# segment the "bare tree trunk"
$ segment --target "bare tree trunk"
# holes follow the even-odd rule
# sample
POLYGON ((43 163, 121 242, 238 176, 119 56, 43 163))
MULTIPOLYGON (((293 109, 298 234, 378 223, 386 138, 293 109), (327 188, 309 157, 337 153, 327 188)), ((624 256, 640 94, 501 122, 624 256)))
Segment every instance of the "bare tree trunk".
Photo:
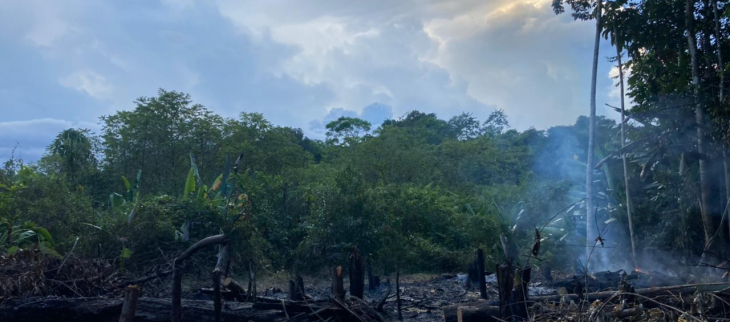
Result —
POLYGON ((396 269, 396 294, 398 319, 403 321, 402 311, 402 307, 400 295, 400 270, 398 266, 396 269))
POLYGON ((699 64, 697 54, 697 48, 695 43, 694 14, 694 0, 687 0, 685 16, 687 28, 687 39, 691 59, 693 95, 695 103, 695 120, 697 124, 697 148, 700 155, 699 161, 700 199, 701 217, 702 217, 705 239, 705 250, 710 248, 714 229, 714 225, 709 213, 709 196, 710 188, 706 162, 704 159, 704 132, 702 126, 704 122, 704 114, 700 100, 699 64))
POLYGON ((720 20, 720 16, 719 16, 717 0, 712 0, 712 4, 714 17, 715 21, 714 28, 716 45, 717 49, 717 53, 718 67, 720 71, 720 82, 719 95, 720 103, 722 103, 724 99, 724 85, 725 81, 724 68, 721 46, 720 20))
POLYGON ((199 250, 208 246, 227 243, 227 237, 223 234, 210 236, 199 241, 190 247, 182 254, 173 261, 173 266, 172 304, 172 319, 171 317, 172 322, 180 322, 182 318, 182 306, 181 302, 182 285, 181 287, 182 279, 182 268, 181 270, 182 263, 199 250))
MULTIPOLYGON (((713 11, 715 22, 714 29, 715 35, 716 47, 718 66, 720 73, 719 104, 722 105, 724 101, 724 88, 725 84, 724 63, 722 54, 721 41, 722 39, 720 31, 720 16, 718 10, 717 0, 713 0, 712 3, 713 11)), ((723 165, 726 194, 726 206, 730 201, 730 164, 728 163, 727 148, 727 143, 728 142, 723 142, 722 147, 723 165)), ((728 222, 728 241, 730 241, 730 219, 728 222)), ((724 138, 727 141, 727 137, 724 138)))
MULTIPOLYGON (((602 0, 598 0, 596 7, 596 28, 592 68, 590 114, 589 113, 588 143, 586 165, 586 233, 587 245, 591 245, 596 237, 598 237, 598 232, 595 223, 595 215, 593 207, 593 191, 592 187, 593 181, 594 150, 595 134, 596 102, 597 72, 600 43, 602 10, 602 0)), ((586 251, 586 259, 588 256, 589 248, 586 251)))
MULTIPOLYGON (((632 203, 630 190, 628 164, 627 158, 625 154, 622 154, 623 169, 625 190, 627 215, 629 228, 632 254, 632 262, 635 268, 639 267, 637 263, 636 250, 636 239, 633 222, 632 213, 632 203)), ((625 134, 625 125, 626 121, 625 110, 625 101, 624 97, 625 93, 624 84, 624 79, 622 59, 622 50, 619 36, 615 24, 614 25, 614 31, 615 43, 617 54, 617 61, 619 74, 620 90, 621 125, 620 129, 621 145, 622 150, 625 146, 626 141, 625 134)))
POLYGON ((249 282, 251 286, 249 292, 248 296, 250 296, 250 300, 252 303, 256 303, 257 290, 256 285, 255 271, 254 269, 253 262, 249 262, 249 282))

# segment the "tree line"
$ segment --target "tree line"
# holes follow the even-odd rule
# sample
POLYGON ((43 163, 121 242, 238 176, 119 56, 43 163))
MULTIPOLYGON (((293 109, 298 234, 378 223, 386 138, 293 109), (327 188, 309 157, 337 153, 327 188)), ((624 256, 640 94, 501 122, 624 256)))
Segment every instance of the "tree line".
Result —
POLYGON ((596 259, 637 267, 650 255, 664 252, 680 256, 686 265, 712 261, 730 239, 730 220, 726 220, 730 181, 727 156, 729 122, 725 75, 728 40, 726 1, 607 1, 569 0, 552 3, 557 14, 570 7, 575 19, 596 19, 597 42, 607 38, 614 47, 609 59, 619 70, 617 85, 630 101, 615 107, 619 122, 590 113, 571 125, 521 131, 510 129, 503 111, 495 111, 484 121, 466 113, 446 119, 416 110, 378 125, 356 118, 342 117, 328 124, 326 140, 308 139, 300 129, 273 125, 258 113, 243 113, 235 118, 220 117, 181 92, 160 90, 157 96, 137 99, 134 109, 101 117, 102 131, 98 135, 82 129, 66 129, 49 145, 46 156, 30 166, 11 157, 0 174, 0 216, 8 229, 0 240, 0 251, 11 252, 23 247, 42 248, 50 253, 63 253, 79 237, 78 253, 113 259, 128 269, 140 269, 156 261, 160 250, 178 252, 187 244, 219 232, 223 210, 230 206, 245 214, 246 220, 236 222, 234 238, 240 263, 251 262, 269 270, 300 270, 341 261, 354 244, 384 272, 399 265, 405 269, 439 271, 464 270, 476 248, 485 248, 487 261, 500 262, 499 235, 504 234, 521 246, 532 245, 535 227, 543 227, 544 263, 566 267, 589 246, 611 246, 596 259), (238 191, 232 200, 220 197, 222 177, 238 191))

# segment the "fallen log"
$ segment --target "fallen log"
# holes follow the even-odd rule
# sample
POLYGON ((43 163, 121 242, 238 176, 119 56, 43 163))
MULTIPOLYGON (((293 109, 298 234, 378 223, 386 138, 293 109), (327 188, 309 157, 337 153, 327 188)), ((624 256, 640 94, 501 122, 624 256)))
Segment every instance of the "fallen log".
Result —
POLYGON ((223 280, 223 287, 229 289, 237 300, 242 301, 243 301, 243 295, 248 293, 243 289, 243 286, 239 283, 230 277, 223 280))
POLYGON ((310 313, 321 309, 330 305, 329 303, 320 303, 302 304, 289 301, 281 301, 278 303, 268 303, 260 302, 254 303, 252 307, 255 309, 266 310, 282 310, 285 308, 287 312, 292 313, 302 313, 300 312, 310 313))
MULTIPOLYGON (((721 283, 715 283, 693 284, 680 285, 672 286, 637 289, 634 293, 648 297, 653 297, 659 295, 664 295, 669 294, 666 292, 691 293, 696 291, 705 292, 710 292, 722 289, 730 285, 730 282, 725 282, 721 283)), ((618 292, 614 291, 604 291, 602 292, 585 293, 582 297, 576 294, 557 295, 537 296, 531 297, 530 302, 560 302, 564 297, 566 301, 577 301, 584 299, 588 301, 603 300, 607 299, 613 296, 618 292)))
POLYGON ((500 308, 497 306, 482 307, 482 308, 464 306, 457 309, 457 322, 492 322, 501 321, 501 319, 497 318, 500 314, 500 308))
POLYGON ((457 311, 458 313, 458 308, 463 307, 482 308, 487 309, 495 306, 489 305, 490 301, 480 300, 476 301, 451 305, 452 306, 447 306, 443 308, 444 322, 457 322, 458 318, 457 311))
MULTIPOLYGON (((235 301, 244 302, 245 298, 241 300, 238 299, 236 293, 232 291, 228 290, 221 290, 220 292, 223 300, 228 301, 235 301)), ((203 294, 209 296, 212 300, 214 296, 215 296, 213 288, 200 288, 199 290, 200 294, 203 294)))
MULTIPOLYGON (((6 322, 37 321, 59 322, 74 321, 117 321, 123 305, 123 300, 106 298, 28 298, 7 300, 0 304, 0 321, 6 322)), ((221 312, 222 321, 244 321, 271 322, 281 320, 284 316, 282 309, 272 310, 255 309, 251 303, 245 303, 229 302, 221 312)), ((138 298, 134 322, 166 322, 170 320, 171 308, 171 299, 146 298, 138 298)), ((181 320, 185 322, 199 321, 204 322, 214 322, 214 301, 188 300, 181 300, 181 320)))
POLYGON ((629 308, 627 309, 619 309, 613 310, 613 313, 615 317, 620 319, 632 317, 637 316, 643 314, 643 309, 639 308, 629 308))

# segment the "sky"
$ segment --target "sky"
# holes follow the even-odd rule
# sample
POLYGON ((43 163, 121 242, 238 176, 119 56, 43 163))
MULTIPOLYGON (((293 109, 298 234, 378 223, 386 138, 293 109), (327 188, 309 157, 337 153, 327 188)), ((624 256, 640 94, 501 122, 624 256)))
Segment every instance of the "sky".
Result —
MULTIPOLYGON (((495 108, 504 110, 512 127, 519 130, 573 124, 578 116, 588 113, 595 22, 574 21, 569 14, 554 15, 549 0, 381 0, 359 1, 323 0, 300 1, 224 0, 35 1, 0 0, 0 105, 0 161, 9 158, 12 151, 26 161, 37 161, 58 132, 71 127, 100 131, 99 117, 134 108, 135 98, 156 95, 158 88, 189 93, 194 101, 225 117, 235 117, 242 112, 261 112, 273 124, 301 128, 308 137, 323 139, 327 122, 344 115, 364 118, 377 126, 385 119, 401 117, 412 109, 436 114, 443 119, 466 112, 484 120, 495 108)), ((598 75, 598 114, 618 117, 603 104, 618 105, 619 94, 611 77, 617 72, 607 60, 616 50, 603 40, 598 75)))

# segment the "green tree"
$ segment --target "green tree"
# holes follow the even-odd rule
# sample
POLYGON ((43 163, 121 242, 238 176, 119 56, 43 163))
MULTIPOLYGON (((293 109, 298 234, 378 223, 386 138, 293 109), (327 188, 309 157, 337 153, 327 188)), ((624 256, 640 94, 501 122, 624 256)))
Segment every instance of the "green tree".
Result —
POLYGON ((93 152, 93 142, 88 129, 75 129, 71 128, 61 132, 47 148, 48 154, 52 157, 57 157, 59 161, 58 168, 59 172, 67 176, 70 182, 76 182, 85 171, 95 168, 97 164, 97 160, 93 152))
POLYGON ((358 118, 346 117, 342 116, 336 120, 329 122, 326 126, 327 130, 327 141, 334 144, 349 145, 356 143, 361 140, 361 135, 367 134, 371 128, 371 124, 364 120, 358 118))

